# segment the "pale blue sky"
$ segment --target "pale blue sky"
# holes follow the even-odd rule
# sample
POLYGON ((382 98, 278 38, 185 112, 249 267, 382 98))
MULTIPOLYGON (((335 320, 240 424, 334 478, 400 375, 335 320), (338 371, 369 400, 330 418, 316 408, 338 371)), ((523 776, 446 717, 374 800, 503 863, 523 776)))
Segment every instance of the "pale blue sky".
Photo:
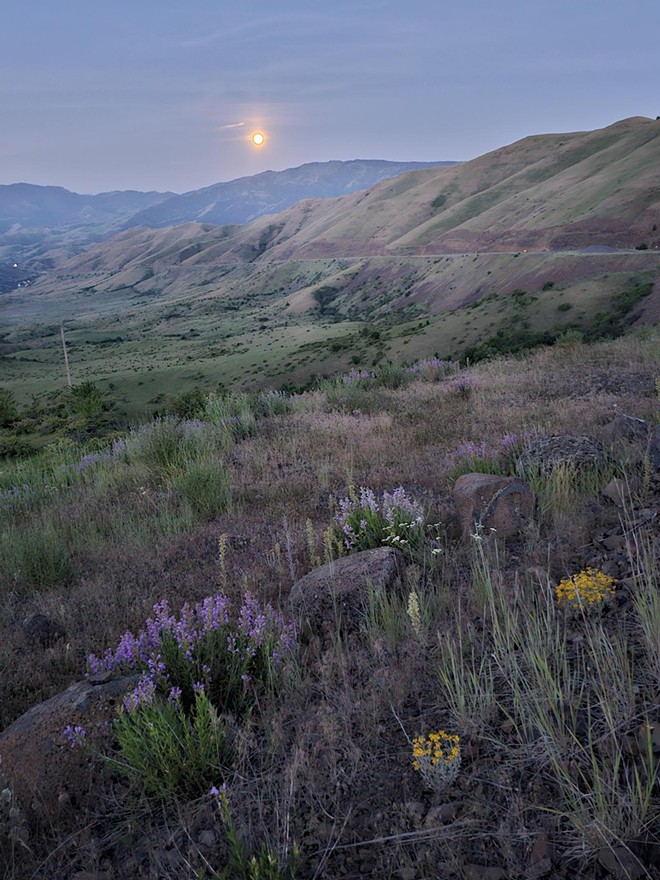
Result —
POLYGON ((212 0, 3 0, 0 63, 0 183, 25 182, 58 185, 83 193, 127 188, 185 191, 269 169, 278 170, 314 161, 361 158, 408 160, 468 159, 532 133, 597 129, 627 116, 660 116, 660 0, 405 0, 240 0, 234 4, 212 0), (267 144, 257 151, 247 137, 254 128, 266 132, 267 144))

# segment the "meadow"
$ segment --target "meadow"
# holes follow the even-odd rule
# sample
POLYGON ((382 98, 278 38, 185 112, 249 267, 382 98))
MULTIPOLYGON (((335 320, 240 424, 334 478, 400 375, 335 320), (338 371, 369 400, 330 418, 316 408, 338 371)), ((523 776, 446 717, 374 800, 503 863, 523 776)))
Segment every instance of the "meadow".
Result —
POLYGON ((269 390, 199 393, 190 412, 162 411, 159 418, 85 443, 61 439, 28 458, 5 459, 0 470, 1 547, 0 554, 0 731, 31 707, 93 671, 150 670, 149 650, 167 667, 103 734, 84 731, 73 718, 60 749, 81 756, 77 779, 86 791, 52 823, 36 823, 5 779, 0 808, 0 845, 6 878, 39 877, 443 878, 657 878, 660 633, 657 515, 659 485, 648 442, 609 435, 605 427, 621 414, 658 424, 659 331, 650 328, 589 345, 575 340, 466 367, 429 357, 407 368, 390 363, 349 370, 302 393, 269 390), (573 470, 570 465, 524 472, 539 498, 536 518, 516 539, 460 531, 450 497, 456 477, 469 472, 518 473, 522 453, 540 437, 584 434, 604 442, 608 455, 597 466, 573 470), (397 590, 369 593, 352 626, 315 631, 293 616, 288 599, 293 583, 320 564, 349 552, 339 511, 351 509, 362 548, 398 541, 407 564, 397 590), (65 636, 45 645, 26 638, 20 622, 35 611, 57 622, 65 636), (406 500, 396 533, 370 509, 396 489, 406 500), (600 493, 614 476, 630 487, 620 507, 600 493))

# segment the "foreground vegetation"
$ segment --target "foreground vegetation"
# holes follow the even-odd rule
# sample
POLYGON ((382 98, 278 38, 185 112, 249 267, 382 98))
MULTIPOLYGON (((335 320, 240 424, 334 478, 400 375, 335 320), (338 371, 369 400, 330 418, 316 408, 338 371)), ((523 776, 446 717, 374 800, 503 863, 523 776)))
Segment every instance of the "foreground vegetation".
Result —
POLYGON ((128 431, 113 423, 106 439, 58 441, 31 457, 6 459, 0 472, 1 529, 0 668, 3 672, 0 730, 29 707, 91 671, 158 671, 101 738, 73 726, 65 737, 100 768, 101 783, 86 807, 23 839, 11 822, 11 789, 0 807, 0 845, 7 877, 61 877, 96 868, 129 876, 284 878, 288 877, 657 877, 660 643, 657 520, 638 513, 652 507, 660 489, 646 444, 606 435, 605 427, 618 413, 657 422, 660 355, 657 330, 591 345, 567 341, 527 356, 489 361, 466 370, 433 358, 405 369, 355 370, 305 393, 220 394, 179 397, 159 419, 128 431), (607 442, 608 455, 597 465, 579 469, 564 465, 525 473, 540 498, 537 519, 519 538, 505 542, 489 533, 462 534, 454 522, 450 498, 454 480, 464 472, 516 473, 520 455, 539 435, 588 434, 607 442), (327 559, 384 543, 402 548, 407 565, 400 591, 370 594, 354 627, 315 633, 291 618, 287 598, 294 581, 327 559), (67 635, 44 647, 26 641, 19 622, 35 610, 58 621, 67 635), (630 487, 621 509, 600 494, 614 475, 630 487), (601 539, 620 528, 621 540, 608 549, 601 539))

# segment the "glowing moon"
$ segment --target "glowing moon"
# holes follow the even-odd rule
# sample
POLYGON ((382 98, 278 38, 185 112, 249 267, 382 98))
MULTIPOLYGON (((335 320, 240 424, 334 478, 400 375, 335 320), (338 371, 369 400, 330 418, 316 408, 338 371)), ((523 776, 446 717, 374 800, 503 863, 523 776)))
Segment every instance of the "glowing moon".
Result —
POLYGON ((257 131, 251 135, 251 139, 252 143, 256 146, 262 146, 265 142, 265 135, 261 132, 257 131))

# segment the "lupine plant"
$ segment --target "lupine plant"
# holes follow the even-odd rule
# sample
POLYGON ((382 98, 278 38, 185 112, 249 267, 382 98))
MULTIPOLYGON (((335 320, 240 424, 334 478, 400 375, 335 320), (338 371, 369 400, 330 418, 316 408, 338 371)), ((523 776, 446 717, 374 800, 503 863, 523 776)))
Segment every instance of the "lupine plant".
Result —
POLYGON ((341 376, 339 381, 344 385, 352 385, 358 383, 364 383, 374 379, 375 374, 371 371, 369 371, 352 367, 348 374, 345 374, 341 376))
POLYGON ((358 492, 352 490, 348 497, 339 500, 335 521, 343 546, 347 552, 371 549, 384 545, 389 545, 405 549, 421 544, 424 537, 425 515, 417 502, 410 498, 403 487, 399 486, 392 493, 384 492, 380 500, 376 496, 373 490, 367 487, 361 487, 358 492))
MULTIPOLYGON (((115 650, 109 649, 100 657, 91 654, 87 661, 92 675, 108 672, 141 672, 137 685, 125 699, 116 727, 120 753, 119 765, 127 774, 139 778, 146 792, 158 796, 195 795, 208 788, 209 773, 218 779, 231 756, 231 732, 249 717, 261 697, 273 690, 280 665, 294 646, 294 630, 269 606, 262 608, 248 592, 235 619, 231 618, 228 598, 220 593, 192 606, 185 604, 177 618, 165 599, 154 606, 154 615, 137 635, 126 631, 115 650)), ((72 731, 67 737, 80 739, 80 732, 72 731)))
POLYGON ((434 357, 422 359, 418 361, 406 368, 406 372, 418 378, 424 379, 427 381, 436 381, 457 371, 459 367, 458 362, 451 360, 443 360, 434 356, 434 357))

